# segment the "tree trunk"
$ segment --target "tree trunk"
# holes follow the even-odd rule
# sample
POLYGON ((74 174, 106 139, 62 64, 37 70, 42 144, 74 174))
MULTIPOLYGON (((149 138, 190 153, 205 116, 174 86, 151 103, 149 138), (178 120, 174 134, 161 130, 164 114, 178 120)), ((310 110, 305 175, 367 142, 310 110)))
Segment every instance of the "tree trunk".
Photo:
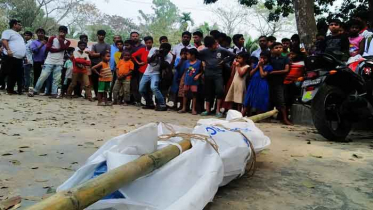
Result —
POLYGON ((314 14, 314 0, 293 0, 293 3, 294 7, 297 26, 299 37, 300 35, 301 43, 304 43, 307 49, 310 49, 313 43, 313 39, 316 37, 317 31, 316 22, 314 14))

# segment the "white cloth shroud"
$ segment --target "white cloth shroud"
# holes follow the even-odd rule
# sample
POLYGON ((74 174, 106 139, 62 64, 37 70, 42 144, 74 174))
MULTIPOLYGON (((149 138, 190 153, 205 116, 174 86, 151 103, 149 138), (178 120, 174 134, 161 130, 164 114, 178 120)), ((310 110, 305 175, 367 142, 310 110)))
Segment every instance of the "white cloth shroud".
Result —
MULTIPOLYGON (((252 121, 233 122, 211 119, 198 121, 197 126, 193 129, 171 125, 151 123, 126 134, 114 138, 108 141, 88 159, 86 163, 73 174, 67 181, 57 188, 57 191, 67 190, 80 184, 90 179, 99 164, 106 161, 109 171, 138 158, 142 155, 152 153, 167 146, 167 142, 163 141, 158 142, 158 136, 171 133, 169 126, 177 133, 190 133, 206 135, 211 137, 219 147, 219 153, 207 142, 191 138, 192 147, 157 170, 146 176, 138 179, 128 185, 122 187, 118 190, 124 195, 126 199, 111 199, 99 201, 86 209, 93 210, 189 210, 203 209, 208 203, 212 201, 219 187, 224 185, 245 173, 245 168, 248 160, 251 156, 250 142, 252 142, 255 151, 259 152, 270 145, 270 139, 259 130, 252 121), (239 133, 235 130, 240 130, 246 137, 239 133), (224 129, 215 124, 224 125, 224 129)), ((235 112, 230 110, 227 117, 242 118, 235 112)), ((166 141, 177 143, 183 139, 179 137, 174 137, 166 141)))

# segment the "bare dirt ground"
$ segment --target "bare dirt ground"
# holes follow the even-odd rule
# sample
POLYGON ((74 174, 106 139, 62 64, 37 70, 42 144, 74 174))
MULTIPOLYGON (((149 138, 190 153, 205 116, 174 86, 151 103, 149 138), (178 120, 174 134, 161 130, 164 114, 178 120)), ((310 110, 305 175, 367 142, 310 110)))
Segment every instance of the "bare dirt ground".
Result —
MULTIPOLYGON (((131 107, 98 107, 93 103, 80 99, 68 100, 59 100, 42 97, 28 98, 24 96, 10 96, 2 94, 0 98, 0 200, 19 195, 22 196, 22 209, 40 200, 47 193, 51 193, 77 169, 83 164, 85 160, 105 142, 111 138, 130 131, 144 124, 161 121, 185 126, 192 127, 200 117, 187 114, 180 115, 174 112, 157 112, 131 107)), ((373 209, 373 132, 354 132, 348 137, 352 142, 346 143, 329 142, 317 134, 313 128, 298 126, 289 127, 276 123, 258 123, 257 126, 272 139, 272 145, 257 157, 257 172, 252 178, 246 175, 219 189, 214 201, 204 209, 209 210, 238 210, 242 209, 261 210, 362 210, 373 209)))

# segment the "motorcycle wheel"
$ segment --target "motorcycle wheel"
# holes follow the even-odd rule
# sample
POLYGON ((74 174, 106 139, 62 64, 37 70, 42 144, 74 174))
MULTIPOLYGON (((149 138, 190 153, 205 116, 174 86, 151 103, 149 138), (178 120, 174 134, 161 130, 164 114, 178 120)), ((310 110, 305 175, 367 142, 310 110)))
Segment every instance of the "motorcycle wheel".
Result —
POLYGON ((352 124, 347 120, 343 119, 343 116, 340 115, 340 109, 343 102, 347 97, 345 93, 340 89, 338 87, 326 85, 324 84, 316 95, 312 102, 311 107, 311 112, 313 117, 313 121, 316 128, 321 135, 325 138, 329 140, 336 141, 346 141, 347 136, 351 130, 352 124))

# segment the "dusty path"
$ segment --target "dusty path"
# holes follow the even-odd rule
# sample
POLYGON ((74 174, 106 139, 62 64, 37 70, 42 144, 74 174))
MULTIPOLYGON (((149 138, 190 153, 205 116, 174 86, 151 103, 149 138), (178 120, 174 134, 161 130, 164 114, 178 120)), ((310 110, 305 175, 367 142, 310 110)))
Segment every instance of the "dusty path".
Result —
MULTIPOLYGON (((86 159, 90 155, 107 140, 111 138, 132 130, 141 125, 151 122, 162 121, 192 127, 200 117, 187 114, 180 115, 174 112, 158 112, 143 110, 133 107, 98 107, 94 104, 81 99, 69 100, 55 100, 44 97, 27 98, 26 96, 9 96, 2 94, 0 98, 0 200, 17 195, 22 195, 22 209, 41 199, 44 194, 51 192, 71 175, 86 159)), ((360 210, 373 209, 373 132, 355 132, 349 138, 354 141, 347 143, 334 143, 326 141, 315 133, 313 129, 299 126, 287 127, 274 123, 259 123, 258 125, 272 140, 272 146, 257 158, 257 171, 254 177, 243 176, 226 186, 220 189, 213 202, 205 209, 210 210, 236 210, 240 209, 263 210, 286 210, 293 209, 300 210, 313 209, 322 210, 331 209, 360 210)))

